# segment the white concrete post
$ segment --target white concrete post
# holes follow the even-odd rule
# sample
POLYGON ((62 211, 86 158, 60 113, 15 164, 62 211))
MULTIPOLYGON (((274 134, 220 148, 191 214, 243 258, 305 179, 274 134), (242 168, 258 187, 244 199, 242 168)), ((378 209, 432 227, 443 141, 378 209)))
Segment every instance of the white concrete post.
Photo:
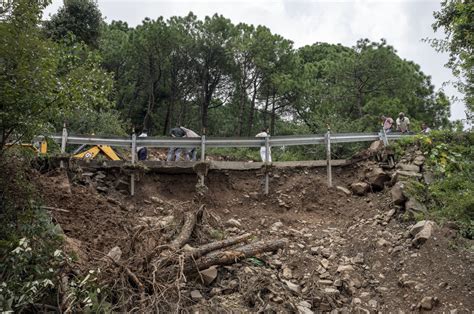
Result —
POLYGON ((268 171, 269 161, 270 148, 269 143, 269 136, 265 137, 265 178, 265 189, 264 194, 267 195, 268 195, 269 191, 269 175, 268 171))
POLYGON ((328 186, 331 187, 332 187, 332 175, 331 156, 331 144, 330 133, 330 129, 328 126, 328 131, 326 135, 327 161, 327 168, 328 186))
MULTIPOLYGON (((62 136, 61 145, 61 154, 65 154, 66 150, 67 140, 68 134, 66 126, 66 123, 64 123, 63 126, 62 136)), ((64 162, 62 159, 60 162, 60 168, 64 168, 64 162)))

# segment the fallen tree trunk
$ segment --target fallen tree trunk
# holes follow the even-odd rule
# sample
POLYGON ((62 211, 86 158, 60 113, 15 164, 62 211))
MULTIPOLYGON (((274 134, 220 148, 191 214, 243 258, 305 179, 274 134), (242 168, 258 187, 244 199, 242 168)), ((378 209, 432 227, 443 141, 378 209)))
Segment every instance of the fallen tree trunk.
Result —
POLYGON ((204 205, 201 205, 197 211, 193 212, 189 212, 185 213, 184 223, 180 233, 178 235, 175 239, 171 242, 169 247, 173 250, 177 250, 181 248, 187 242, 188 242, 194 229, 197 219, 197 218, 202 212, 204 208, 204 205))
POLYGON ((189 255, 189 258, 193 258, 196 259, 208 253, 213 251, 231 246, 238 243, 243 242, 249 238, 250 238, 251 234, 247 233, 242 235, 229 238, 225 240, 213 242, 205 245, 203 245, 190 251, 187 255, 189 255))
POLYGON ((243 259, 265 252, 275 251, 285 246, 288 241, 286 238, 273 241, 261 241, 237 248, 229 250, 213 252, 200 258, 193 263, 185 265, 185 272, 189 272, 206 269, 214 265, 226 265, 235 263, 243 259))

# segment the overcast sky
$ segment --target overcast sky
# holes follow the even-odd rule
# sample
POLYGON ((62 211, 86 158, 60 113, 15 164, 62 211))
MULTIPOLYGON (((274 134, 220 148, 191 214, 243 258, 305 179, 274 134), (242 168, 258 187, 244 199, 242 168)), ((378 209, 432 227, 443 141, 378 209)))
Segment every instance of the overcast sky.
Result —
MULTIPOLYGON (((114 20, 126 21, 131 26, 137 26, 146 16, 154 20, 160 16, 167 18, 177 15, 181 16, 186 15, 191 11, 200 18, 218 13, 232 20, 233 23, 243 22, 256 25, 265 25, 273 32, 293 41, 296 48, 317 42, 340 43, 347 46, 353 46, 359 38, 367 38, 375 42, 384 37, 389 44, 395 47, 401 57, 419 63, 424 73, 431 76, 436 89, 443 88, 447 96, 460 96, 451 85, 443 87, 443 83, 454 79, 449 69, 443 67, 449 57, 445 54, 437 53, 428 43, 422 42, 423 38, 443 37, 441 33, 434 34, 431 26, 434 21, 433 12, 439 10, 441 0, 268 0, 118 0, 98 0, 99 7, 107 22, 114 20)), ((455 102, 451 109, 451 119, 464 119, 464 105, 460 102, 455 102)), ((63 2, 62 0, 55 0, 45 11, 45 17, 56 12, 63 2)))

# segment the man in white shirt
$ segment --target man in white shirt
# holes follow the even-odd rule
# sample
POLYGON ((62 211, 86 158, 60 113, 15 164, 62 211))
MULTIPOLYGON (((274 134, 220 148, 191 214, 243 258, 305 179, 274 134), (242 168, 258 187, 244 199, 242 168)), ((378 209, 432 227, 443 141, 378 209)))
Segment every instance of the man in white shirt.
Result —
POLYGON ((405 133, 409 132, 409 128, 410 124, 409 118, 405 116, 403 112, 401 112, 400 111, 399 116, 396 120, 397 127, 397 131, 404 133, 405 133))
MULTIPOLYGON (((270 137, 269 131, 268 128, 263 128, 261 132, 256 135, 256 137, 270 137)), ((263 162, 267 161, 266 160, 266 147, 264 144, 260 149, 260 155, 263 162)), ((271 154, 271 150, 269 146, 268 157, 268 162, 272 162, 271 154)))

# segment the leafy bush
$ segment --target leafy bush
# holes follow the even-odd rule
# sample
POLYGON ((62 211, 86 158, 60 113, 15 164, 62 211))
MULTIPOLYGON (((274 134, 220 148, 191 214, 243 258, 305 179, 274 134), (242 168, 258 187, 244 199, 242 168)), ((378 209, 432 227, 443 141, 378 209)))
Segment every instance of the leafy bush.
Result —
POLYGON ((414 194, 417 199, 427 204, 430 216, 441 222, 454 221, 459 225, 461 234, 466 237, 474 238, 474 133, 469 133, 442 131, 437 131, 426 135, 419 135, 398 141, 394 146, 396 153, 400 156, 408 149, 414 145, 423 152, 426 158, 425 165, 425 170, 430 171, 435 175, 435 181, 426 187, 422 187, 412 182, 409 186, 409 192, 414 194))
MULTIPOLYGON (((25 312, 41 309, 45 304, 50 308, 56 308, 59 283, 66 264, 72 260, 61 250, 63 238, 61 228, 53 223, 49 213, 39 205, 39 196, 32 183, 32 175, 30 167, 32 154, 26 149, 8 149, 0 154, 0 214, 2 225, 0 229, 0 312, 25 312)), ((95 276, 94 272, 82 277, 75 277, 70 279, 70 287, 68 297, 70 311, 81 311, 88 309, 94 312, 103 311, 109 305, 99 297, 100 289, 95 282, 95 276)))

